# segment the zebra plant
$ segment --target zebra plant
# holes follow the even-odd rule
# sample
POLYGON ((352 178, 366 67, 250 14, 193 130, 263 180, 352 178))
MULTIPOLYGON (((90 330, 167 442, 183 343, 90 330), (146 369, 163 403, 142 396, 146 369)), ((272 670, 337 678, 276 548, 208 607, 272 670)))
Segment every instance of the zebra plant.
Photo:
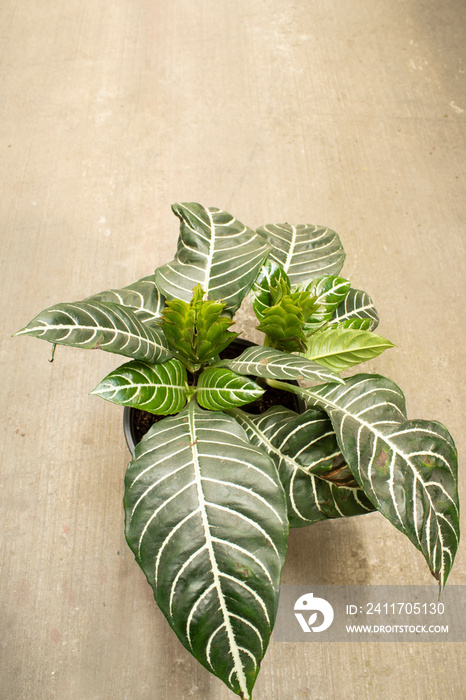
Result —
POLYGON ((459 508, 457 490, 457 456, 453 440, 443 425, 432 421, 408 420, 403 392, 389 378, 367 373, 341 378, 340 372, 380 354, 393 344, 374 332, 379 319, 371 298, 340 275, 345 256, 338 234, 327 228, 308 225, 267 225, 254 232, 224 211, 189 202, 171 207, 182 224, 175 258, 150 275, 123 289, 105 291, 79 302, 58 304, 42 312, 16 335, 34 335, 52 343, 105 350, 131 359, 105 377, 93 392, 109 401, 147 411, 160 417, 138 444, 125 476, 126 539, 153 589, 157 603, 184 646, 235 693, 245 699, 250 697, 273 627, 289 527, 307 526, 326 519, 352 516, 378 510, 421 551, 442 590, 451 569, 459 541, 459 508), (234 314, 248 294, 266 342, 222 359, 222 352, 235 340, 234 314), (301 414, 278 404, 261 413, 251 413, 248 405, 261 399, 270 388, 300 395, 307 407, 301 414))

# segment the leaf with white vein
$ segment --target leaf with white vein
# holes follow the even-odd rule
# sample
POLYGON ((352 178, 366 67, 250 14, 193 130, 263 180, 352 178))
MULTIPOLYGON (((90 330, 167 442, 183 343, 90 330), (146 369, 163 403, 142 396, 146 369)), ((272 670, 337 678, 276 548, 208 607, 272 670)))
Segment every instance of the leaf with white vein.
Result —
POLYGON ((120 289, 112 289, 104 291, 86 298, 85 301, 90 302, 111 302, 116 303, 122 306, 131 308, 141 321, 148 323, 155 321, 161 316, 164 303, 164 298, 157 288, 155 282, 155 273, 140 279, 134 283, 120 289))
POLYGON ((210 672, 222 679, 232 691, 249 699, 274 623, 280 577, 285 555, 288 529, 285 496, 273 462, 264 451, 250 444, 246 434, 234 419, 221 413, 204 411, 192 400, 178 416, 166 418, 153 426, 136 448, 135 458, 128 467, 125 482, 126 538, 154 591, 156 601, 182 643, 210 672))
POLYGON ((158 415, 168 415, 177 413, 185 406, 187 398, 187 375, 186 370, 179 360, 173 359, 159 364, 153 365, 138 361, 134 361, 124 364, 107 375, 91 393, 111 402, 121 405, 134 407, 158 415))
POLYGON ((271 224, 261 227, 256 231, 274 248, 268 258, 277 263, 288 274, 292 286, 307 284, 312 278, 338 274, 343 266, 345 255, 341 242, 337 233, 329 228, 307 224, 294 226, 286 224, 271 224))
POLYGON ((301 415, 280 406, 271 409, 259 416, 252 416, 239 409, 228 410, 245 430, 252 444, 263 447, 275 462, 286 494, 290 527, 301 527, 331 518, 347 517, 371 512, 375 509, 363 492, 358 486, 344 461, 328 416, 321 409, 311 408, 301 415))
POLYGON ((262 396, 265 390, 253 381, 245 377, 240 376, 231 370, 219 367, 205 369, 200 376, 197 386, 196 398, 199 404, 205 408, 216 411, 236 406, 244 405, 252 402, 262 396))
POLYGON ((317 308, 312 314, 304 326, 304 330, 308 332, 312 332, 331 319, 334 312, 347 296, 350 288, 350 282, 343 278, 336 276, 327 276, 312 280, 312 282, 306 286, 306 290, 314 297, 317 308))
POLYGON ((453 564, 459 541, 459 505, 457 487, 457 453, 452 437, 443 425, 435 421, 419 420, 406 420, 405 399, 399 387, 389 379, 378 375, 359 374, 346 380, 346 386, 326 385, 309 389, 292 388, 307 401, 325 410, 330 417, 342 452, 356 480, 377 509, 396 527, 407 536, 424 555, 433 574, 443 588, 453 564))
POLYGON ((366 318, 352 318, 340 322, 336 322, 333 320, 329 323, 327 325, 328 328, 332 328, 362 330, 368 330, 372 327, 373 323, 370 319, 366 318))
POLYGON ((221 361, 218 365, 229 368, 238 374, 247 375, 252 375, 269 379, 292 380, 300 379, 313 381, 336 382, 343 384, 343 380, 331 370, 324 367, 301 356, 287 353, 269 347, 253 346, 245 350, 238 358, 221 361))
POLYGON ((351 288, 348 293, 345 300, 338 306, 331 320, 331 323, 340 323, 348 320, 361 319, 367 319, 370 325, 366 329, 374 331, 379 322, 379 317, 374 305, 373 301, 367 293, 363 291, 351 288))
POLYGON ((242 300, 249 291, 270 248, 260 236, 226 212, 216 208, 206 208, 196 203, 177 203, 172 206, 173 211, 181 222, 177 253, 174 260, 156 269, 156 283, 158 287, 167 298, 191 301, 194 286, 200 284, 204 292, 209 299, 226 302, 225 312, 234 313, 239 307, 242 300))
POLYGON ((307 338, 306 357, 336 372, 340 372, 355 365, 374 358, 390 347, 394 347, 393 343, 375 333, 365 330, 358 330, 349 328, 329 327, 316 332, 307 338))
POLYGON ((14 335, 32 335, 52 343, 90 349, 98 349, 153 363, 162 362, 172 357, 162 331, 144 324, 132 309, 110 302, 97 302, 81 301, 81 302, 57 304, 41 312, 24 328, 14 335))

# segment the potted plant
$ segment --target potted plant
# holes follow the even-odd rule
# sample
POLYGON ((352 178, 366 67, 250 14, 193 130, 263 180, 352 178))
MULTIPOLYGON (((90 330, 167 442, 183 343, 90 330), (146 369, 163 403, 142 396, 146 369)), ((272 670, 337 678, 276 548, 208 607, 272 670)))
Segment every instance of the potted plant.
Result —
POLYGON ((155 599, 182 643, 205 667, 242 698, 249 698, 274 624, 280 577, 286 554, 288 528, 306 526, 325 519, 352 516, 378 510, 420 550, 442 590, 451 569, 459 541, 459 508, 457 488, 457 455, 452 437, 441 423, 407 419, 404 394, 389 378, 363 372, 342 378, 340 372, 379 354, 393 344, 374 332, 379 319, 369 294, 352 288, 349 281, 339 276, 345 256, 338 234, 327 228, 308 225, 268 225, 253 231, 222 210, 193 203, 176 204, 171 207, 182 224, 175 258, 150 275, 123 289, 105 291, 75 303, 58 304, 42 312, 15 335, 34 335, 52 343, 105 350, 131 359, 104 378, 92 393, 118 404, 160 416, 140 441, 125 476, 126 539, 153 589, 155 599), (224 355, 235 339, 234 315, 248 294, 266 342, 224 355), (303 398, 307 408, 301 413, 278 404, 254 414, 247 407, 265 397, 270 389, 303 398))

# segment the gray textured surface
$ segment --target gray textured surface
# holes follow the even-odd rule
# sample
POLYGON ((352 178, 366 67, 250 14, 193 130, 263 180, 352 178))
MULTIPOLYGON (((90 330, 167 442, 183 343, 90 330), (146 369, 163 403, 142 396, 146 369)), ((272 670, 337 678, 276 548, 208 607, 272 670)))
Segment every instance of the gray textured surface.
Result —
MULTIPOLYGON (((1 527, 1 621, 0 698, 6 700, 226 700, 233 695, 189 656, 170 631, 123 539, 122 484, 127 458, 119 408, 86 395, 119 360, 107 354, 58 348, 54 365, 47 364, 50 346, 33 339, 9 337, 45 306, 132 282, 172 256, 178 232, 169 204, 182 199, 226 208, 251 226, 278 221, 323 223, 339 231, 347 252, 346 277, 372 294, 382 319, 379 331, 398 345, 369 366, 397 381, 406 392, 409 416, 437 419, 447 424, 464 455, 465 137, 466 105, 465 72, 466 7, 463 0, 330 0, 174 1, 114 0, 111 4, 78 0, 3 0, 0 6, 2 121, 2 256, 3 332, 1 346, 3 429, 0 487, 1 527)), ((464 646, 453 644, 271 644, 256 685, 255 700, 389 700, 464 699, 464 646)), ((378 514, 292 532, 284 578, 287 583, 431 583, 422 555, 378 514)), ((461 548, 450 582, 466 583, 465 557, 461 548)), ((460 463, 463 498, 465 465, 460 463)))

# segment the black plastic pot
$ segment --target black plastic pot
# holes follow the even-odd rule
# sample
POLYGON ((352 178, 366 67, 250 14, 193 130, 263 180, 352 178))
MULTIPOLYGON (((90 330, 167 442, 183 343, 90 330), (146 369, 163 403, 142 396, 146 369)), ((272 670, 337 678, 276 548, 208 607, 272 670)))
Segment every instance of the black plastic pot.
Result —
MULTIPOLYGON (((136 422, 140 414, 145 412, 135 408, 129 407, 125 407, 123 413, 123 426, 126 443, 131 454, 134 454, 135 447, 138 442, 136 430, 136 422)), ((222 359, 231 359, 236 357, 247 348, 256 344, 243 338, 236 338, 221 354, 222 359)), ((303 413, 306 409, 304 402, 296 395, 286 392, 282 392, 291 404, 290 408, 298 413, 303 413)), ((255 406, 256 402, 241 407, 242 410, 255 414, 261 413, 255 406)), ((297 384, 297 382, 288 382, 290 383, 297 384)))

